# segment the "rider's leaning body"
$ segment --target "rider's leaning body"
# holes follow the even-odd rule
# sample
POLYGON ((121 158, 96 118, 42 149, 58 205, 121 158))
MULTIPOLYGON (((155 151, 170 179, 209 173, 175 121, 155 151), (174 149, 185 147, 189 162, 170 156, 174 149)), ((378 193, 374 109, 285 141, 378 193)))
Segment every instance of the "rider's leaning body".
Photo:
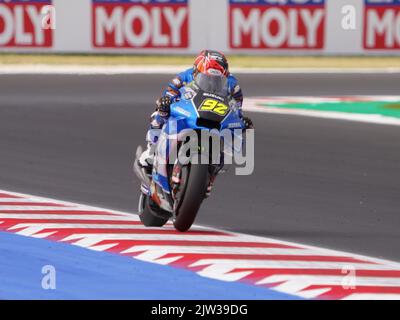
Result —
MULTIPOLYGON (((196 59, 193 67, 176 75, 168 85, 167 89, 163 93, 161 98, 156 101, 156 110, 151 116, 150 127, 146 137, 147 145, 147 150, 144 151, 139 160, 140 167, 151 168, 153 160, 153 155, 154 147, 157 142, 158 137, 154 134, 154 130, 161 129, 168 119, 170 115, 170 105, 179 99, 181 94, 180 89, 186 85, 194 81, 196 77, 199 73, 220 75, 222 77, 226 77, 227 87, 226 85, 227 95, 235 101, 235 106, 239 116, 244 122, 247 128, 253 128, 252 121, 248 118, 243 116, 242 108, 243 100, 243 93, 238 81, 229 71, 229 65, 225 56, 221 53, 216 51, 204 50, 200 54, 196 59)), ((207 190, 211 192, 212 182, 207 190)))
MULTIPOLYGON (((170 103, 173 103, 181 97, 180 89, 186 85, 194 81, 196 72, 195 73, 194 68, 190 68, 178 74, 168 85, 167 89, 163 93, 162 97, 157 101, 158 110, 152 115, 152 120, 156 120, 156 122, 151 124, 151 127, 155 128, 161 128, 165 122, 169 118, 164 116, 164 114, 160 115, 159 111, 163 103, 162 99, 165 98, 170 100, 170 103)), ((242 90, 239 85, 237 80, 231 73, 227 77, 227 84, 228 96, 232 97, 236 102, 236 106, 240 117, 243 117, 242 112, 243 97, 242 90)))

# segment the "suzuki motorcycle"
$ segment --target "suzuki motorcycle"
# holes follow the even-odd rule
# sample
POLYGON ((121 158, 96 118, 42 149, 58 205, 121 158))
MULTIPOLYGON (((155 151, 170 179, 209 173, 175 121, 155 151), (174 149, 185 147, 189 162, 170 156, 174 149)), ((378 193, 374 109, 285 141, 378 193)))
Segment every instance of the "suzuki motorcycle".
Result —
MULTIPOLYGON (((199 74, 192 83, 188 84, 180 90, 181 98, 171 105, 169 119, 161 130, 155 148, 152 172, 148 172, 137 163, 143 149, 139 146, 137 150, 134 170, 141 183, 141 193, 139 201, 139 217, 144 225, 150 227, 163 227, 171 218, 176 229, 182 232, 188 231, 194 222, 200 207, 206 196, 206 192, 211 179, 224 167, 224 157, 228 152, 240 152, 242 147, 236 148, 234 142, 229 146, 223 148, 219 163, 211 160, 217 155, 212 154, 211 145, 200 138, 200 133, 206 131, 211 132, 210 137, 217 132, 229 132, 238 139, 243 138, 236 133, 245 129, 245 125, 241 119, 233 100, 227 95, 226 79, 209 75, 199 74), (194 132, 198 135, 199 139, 189 139, 190 150, 198 150, 195 154, 187 156, 189 147, 183 147, 188 139, 183 136, 188 132, 194 132), (188 161, 181 161, 182 157, 188 161)), ((222 135, 218 134, 221 144, 227 143, 222 135)))

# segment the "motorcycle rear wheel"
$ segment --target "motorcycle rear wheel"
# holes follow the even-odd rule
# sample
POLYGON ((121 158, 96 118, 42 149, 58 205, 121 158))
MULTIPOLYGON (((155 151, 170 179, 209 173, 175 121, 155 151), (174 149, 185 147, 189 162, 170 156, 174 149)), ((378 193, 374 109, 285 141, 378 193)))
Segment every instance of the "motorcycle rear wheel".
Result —
POLYGON ((166 215, 163 217, 162 213, 159 214, 152 209, 150 203, 149 203, 151 200, 147 195, 141 194, 139 202, 139 217, 144 226, 149 227, 163 227, 168 221, 170 217, 166 215))

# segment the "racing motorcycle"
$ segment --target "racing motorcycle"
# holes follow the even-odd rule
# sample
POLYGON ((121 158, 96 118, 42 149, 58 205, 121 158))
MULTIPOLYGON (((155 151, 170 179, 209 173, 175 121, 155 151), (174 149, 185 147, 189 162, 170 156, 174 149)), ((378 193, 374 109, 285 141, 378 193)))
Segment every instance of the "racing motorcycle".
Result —
POLYGON ((172 218, 176 230, 183 232, 188 231, 193 224, 203 200, 207 197, 206 192, 211 179, 224 167, 224 157, 231 152, 240 152, 243 146, 235 147, 235 143, 221 135, 222 131, 229 132, 241 142, 242 136, 237 134, 245 129, 245 124, 241 119, 233 100, 227 94, 227 84, 225 78, 199 73, 194 81, 181 89, 181 98, 171 105, 169 119, 160 132, 154 153, 152 172, 148 172, 138 164, 138 160, 143 150, 140 145, 137 150, 134 171, 141 182, 141 191, 138 208, 140 220, 146 227, 162 227, 172 218), (219 147, 220 156, 216 155, 209 142, 214 138, 220 139, 217 143, 226 144, 222 151, 219 147), (210 132, 210 140, 200 138, 201 132, 210 132), (190 139, 186 136, 188 132, 195 133, 197 137, 190 139), (188 154, 188 150, 197 151, 188 154))

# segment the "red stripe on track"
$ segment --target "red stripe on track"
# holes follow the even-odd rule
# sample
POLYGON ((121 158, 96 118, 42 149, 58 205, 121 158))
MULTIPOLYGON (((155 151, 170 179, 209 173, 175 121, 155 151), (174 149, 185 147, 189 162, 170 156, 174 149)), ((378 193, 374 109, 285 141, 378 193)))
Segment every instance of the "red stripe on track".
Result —
POLYGON ((0 218, 0 229, 6 230, 18 224, 23 224, 40 225, 48 223, 55 224, 83 224, 87 225, 96 224, 103 225, 101 224, 108 225, 142 225, 142 223, 138 221, 130 221, 108 220, 93 220, 73 219, 69 220, 63 219, 36 219, 14 218, 10 219, 6 218, 0 218))
POLYGON ((87 234, 143 234, 166 235, 179 235, 183 237, 190 235, 203 236, 217 236, 228 235, 221 232, 215 231, 190 231, 185 233, 179 232, 173 229, 149 229, 145 228, 141 229, 118 229, 96 228, 94 229, 90 228, 70 228, 64 229, 50 228, 46 228, 37 233, 37 235, 42 233, 55 232, 55 233, 47 238, 53 240, 59 240, 72 235, 87 234))
MULTIPOLYGON (((276 268, 255 269, 247 268, 239 268, 228 272, 228 274, 232 273, 241 272, 252 272, 252 273, 240 280, 246 282, 255 283, 267 277, 275 275, 301 275, 336 276, 345 276, 341 269, 294 269, 286 268, 288 269, 276 268)), ((393 278, 400 277, 400 270, 356 270, 354 274, 358 277, 379 277, 386 278, 390 277, 393 278)))
POLYGON ((342 299, 353 294, 400 294, 400 287, 396 286, 356 286, 354 289, 348 288, 347 289, 342 286, 322 285, 312 285, 302 290, 302 291, 318 289, 325 289, 329 288, 330 290, 323 294, 318 297, 318 299, 342 299))
POLYGON ((0 198, 10 198, 15 199, 19 199, 22 198, 17 196, 4 193, 0 193, 0 198))
POLYGON ((376 264, 376 263, 368 261, 359 260, 351 257, 339 256, 329 256, 307 255, 268 255, 262 254, 258 255, 252 254, 206 254, 170 253, 172 254, 167 254, 159 258, 160 259, 177 257, 181 257, 176 261, 171 264, 175 266, 188 268, 193 263, 199 260, 220 260, 218 259, 227 260, 255 260, 278 261, 301 261, 324 262, 336 262, 357 263, 376 264))
MULTIPOLYGON (((76 210, 29 210, 23 209, 25 210, 0 210, 0 214, 39 214, 43 215, 45 214, 76 215, 99 215, 116 216, 120 216, 121 218, 121 215, 116 214, 104 211, 98 211, 76 210)), ((47 220, 51 222, 51 219, 47 220)))
POLYGON ((0 202, 0 206, 29 206, 31 207, 40 206, 47 207, 45 206, 54 207, 68 207, 68 206, 60 204, 53 203, 47 202, 0 202))
POLYGON ((135 246, 155 246, 159 247, 168 246, 184 246, 191 247, 189 246, 220 247, 234 247, 241 248, 245 247, 252 248, 271 248, 300 249, 302 248, 293 247, 286 245, 275 243, 241 242, 215 241, 196 241, 174 240, 114 240, 104 240, 94 245, 105 245, 114 243, 118 243, 117 245, 107 251, 119 253, 128 249, 135 246))

